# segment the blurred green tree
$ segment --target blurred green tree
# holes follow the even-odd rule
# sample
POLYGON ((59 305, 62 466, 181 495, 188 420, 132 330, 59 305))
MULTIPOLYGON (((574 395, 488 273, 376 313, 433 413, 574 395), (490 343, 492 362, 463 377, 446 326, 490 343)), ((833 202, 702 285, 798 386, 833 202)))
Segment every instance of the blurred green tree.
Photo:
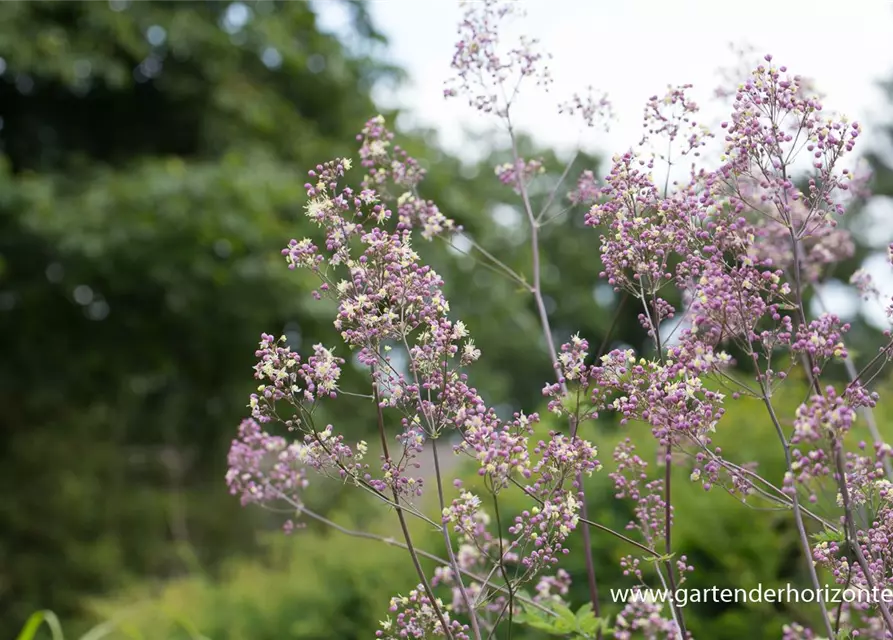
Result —
POLYGON ((255 524, 224 491, 225 452, 250 390, 253 347, 260 331, 286 331, 295 343, 322 340, 332 333, 330 320, 311 306, 307 284, 285 269, 277 252, 294 232, 302 200, 302 170, 331 154, 348 152, 353 135, 375 108, 368 96, 374 82, 397 82, 401 74, 373 58, 372 49, 381 40, 360 4, 348 3, 358 46, 349 53, 336 37, 319 31, 311 5, 297 2, 114 2, 110 3, 12 2, 0 6, 0 347, 1 483, 5 495, 0 513, 0 635, 9 636, 33 608, 47 606, 68 614, 82 597, 134 575, 168 575, 182 570, 185 560, 212 563, 249 539, 255 524))
MULTIPOLYGON (((375 83, 400 83, 401 73, 376 57, 382 41, 361 3, 345 2, 352 15, 351 47, 319 29, 312 4, 292 2, 113 2, 109 3, 11 2, 0 4, 0 376, 0 484, 6 491, 0 510, 0 633, 17 628, 32 610, 49 606, 65 617, 86 597, 134 577, 175 575, 249 548, 257 530, 276 521, 256 510, 242 511, 223 486, 226 448, 245 409, 257 336, 263 331, 283 332, 295 348, 337 343, 330 310, 313 302, 307 277, 287 270, 278 252, 290 238, 307 233, 302 217, 304 171, 327 158, 355 153, 354 135, 377 109, 368 96, 375 83)), ((490 356, 474 380, 501 407, 535 407, 543 383, 551 374, 530 296, 473 264, 471 258, 439 241, 419 248, 446 277, 458 316, 465 318, 490 356)), ((530 272, 524 232, 507 231, 505 212, 514 195, 492 176, 493 161, 470 165, 431 149, 432 133, 420 131, 399 140, 431 170, 422 192, 516 269, 530 272)), ((604 332, 607 316, 590 293, 598 270, 594 237, 570 233, 580 216, 563 215, 551 224, 543 243, 546 255, 574 266, 559 282, 551 271, 545 286, 578 291, 558 313, 556 332, 604 332)), ((340 402, 334 415, 358 434, 367 428, 366 413, 340 402)), ((544 186, 556 181, 561 162, 549 155, 544 186)), ((356 383, 359 373, 347 367, 345 385, 356 383)))

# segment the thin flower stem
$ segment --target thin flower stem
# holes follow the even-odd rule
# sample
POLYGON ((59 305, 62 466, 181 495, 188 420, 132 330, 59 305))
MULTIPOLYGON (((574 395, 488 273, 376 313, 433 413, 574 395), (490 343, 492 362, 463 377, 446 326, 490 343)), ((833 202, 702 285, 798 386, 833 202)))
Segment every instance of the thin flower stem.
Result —
POLYGON ((567 213, 571 211, 575 207, 571 206, 567 206, 562 209, 553 215, 546 218, 542 220, 539 224, 540 229, 549 225, 559 220, 567 213))
MULTIPOLYGON (((858 534, 852 513, 852 506, 847 485, 843 449, 839 439, 833 438, 832 446, 845 515, 845 521, 847 532, 847 537, 861 569, 866 583, 871 590, 876 590, 877 584, 872 575, 871 570, 858 539, 858 534)), ((888 630, 893 632, 893 615, 883 598, 879 598, 877 604, 888 630)))
MULTIPOLYGON (((842 598, 841 601, 837 609, 834 627, 836 633, 839 633, 841 622, 844 602, 842 598)), ((848 565, 847 572, 847 578, 844 586, 844 590, 849 589, 853 574, 853 570, 852 565, 848 565)))
MULTIPOLYGON (((534 297, 550 357, 550 361, 553 365, 558 362, 557 353, 549 319, 541 289, 541 255, 539 241, 539 225, 534 214, 527 189, 522 176, 518 176, 518 185, 525 211, 530 227, 531 238, 530 243, 532 259, 533 282, 531 291, 534 297)), ((505 117, 511 141, 513 157, 516 165, 521 161, 516 138, 510 117, 507 112, 505 117)), ((567 390, 565 383, 560 381, 561 390, 566 394, 567 390)))
MULTIPOLYGON (((446 522, 442 522, 441 529, 451 568, 455 574, 455 578, 464 604, 468 611, 471 624, 472 631, 476 640, 481 640, 481 633, 477 613, 474 608, 463 581, 459 565, 456 559, 446 522)), ((437 438, 432 438, 432 450, 439 503, 442 512, 445 508, 445 501, 437 445, 437 438)))
POLYGON ((502 536, 502 525, 497 495, 493 492, 494 514, 496 519, 497 531, 499 535, 499 546, 500 558, 499 565, 502 576, 508 589, 508 599, 507 603, 508 621, 508 640, 511 640, 512 634, 514 591, 513 593, 512 584, 505 567, 505 555, 504 544, 502 536))
MULTIPOLYGON (((671 613, 677 626, 677 631, 679 640, 685 640, 687 633, 681 623, 681 619, 677 615, 677 607, 671 607, 671 613)), ((676 588, 669 587, 659 567, 655 565, 655 569, 664 590, 672 594, 676 588)), ((671 602, 672 600, 672 595, 671 596, 671 602)))
MULTIPOLYGON (((667 558, 664 562, 670 587, 670 595, 669 599, 674 616, 683 638, 687 636, 687 632, 683 615, 675 601, 676 583, 671 559, 672 555, 672 544, 671 540, 672 522, 672 447, 671 434, 666 433, 664 488, 664 519, 665 541, 665 554, 667 558)), ((665 361, 660 331, 657 300, 654 286, 651 282, 651 300, 654 313, 653 317, 649 305, 648 299, 644 287, 644 283, 640 279, 640 296, 647 321, 651 329, 651 333, 659 360, 662 365, 665 361)))
POLYGON ((629 293, 625 291, 619 302, 615 311, 612 322, 605 335, 597 353, 596 360, 605 354, 611 337, 620 319, 623 310, 629 298, 629 293))
MULTIPOLYGON (((492 265, 484 262, 478 261, 469 253, 460 249, 453 244, 451 238, 438 234, 438 237, 444 240, 451 248, 468 257, 494 272, 508 277, 521 285, 522 287, 529 288, 527 284, 519 274, 510 267, 501 261, 481 246, 472 238, 466 234, 463 234, 466 239, 470 241, 472 247, 478 251, 493 263, 492 265)), ((412 191, 416 198, 422 199, 417 189, 413 187, 412 191)))
MULTIPOLYGON (((753 482, 749 483, 751 487, 766 499, 781 505, 786 508, 792 507, 792 499, 778 487, 762 476, 746 468, 719 457, 702 443, 697 443, 702 452, 729 471, 746 475, 761 483, 778 494, 773 496, 768 490, 759 487, 753 482)), ((805 507, 801 506, 802 512, 831 531, 837 533, 838 529, 834 524, 805 507)))
MULTIPOLYGON (((282 498, 291 503, 300 514, 306 515, 312 519, 342 534, 352 537, 376 541, 405 550, 409 549, 406 544, 392 538, 368 532, 349 529, 332 521, 300 504, 296 503, 282 494, 282 498)), ((461 573, 467 577, 488 587, 507 594, 509 590, 498 584, 490 582, 487 578, 466 570, 459 569, 461 573)), ((529 598, 515 594, 515 598, 526 605, 537 609, 544 613, 554 616, 556 615, 553 611, 529 598)), ((449 560, 420 549, 416 549, 416 553, 420 556, 447 567, 451 564, 449 560)))
MULTIPOLYGON (((588 506, 586 500, 582 498, 581 502, 580 513, 581 521, 585 524, 581 529, 581 534, 584 550, 584 555, 587 578, 587 583, 593 608, 593 612, 596 617, 601 617, 601 612, 599 600, 599 594, 592 551, 591 533, 589 529, 589 521, 588 506)), ((582 473, 578 473, 576 478, 582 494, 583 480, 582 473)), ((601 640, 602 636, 602 631, 600 628, 597 633, 597 640, 601 640)))
MULTIPOLYGON (((431 525, 437 527, 437 523, 412 507, 399 505, 397 502, 393 502, 385 495, 370 484, 364 479, 359 477, 355 474, 342 463, 336 460, 334 464, 345 474, 345 478, 349 477, 356 482, 356 485, 365 490, 389 506, 399 510, 403 510, 431 525)), ((332 453, 325 443, 319 437, 318 432, 313 425, 312 417, 307 416, 306 418, 312 429, 311 434, 317 444, 328 454, 333 457, 332 453)))
MULTIPOLYGON (((396 511, 405 542, 421 584, 442 627, 444 634, 447 638, 453 638, 453 634, 448 625, 441 607, 436 598, 419 560, 419 556, 416 551, 406 521, 400 501, 399 495, 396 489, 392 487, 396 511)), ((386 460, 390 462, 391 458, 389 452, 384 425, 384 420, 377 382, 375 378, 375 367, 372 366, 372 384, 373 394, 376 406, 379 433, 383 449, 383 454, 386 460)))
MULTIPOLYGON (((861 409, 870 433, 876 445, 884 442, 878 428, 874 413, 871 407, 865 406, 861 409)), ((845 368, 851 383, 855 382, 857 378, 857 372, 852 357, 847 357, 844 361, 845 368)), ((893 481, 893 463, 888 456, 884 456, 882 462, 886 475, 889 480, 893 481)), ((818 285, 813 288, 815 298, 824 312, 827 312, 827 306, 824 301, 821 289, 818 285)))
MULTIPOLYGON (((558 365, 557 352, 541 288, 541 261, 539 239, 539 222, 533 210, 523 176, 518 175, 518 185, 530 229, 530 243, 532 258, 533 281, 532 290, 539 316, 541 327, 548 349, 552 366, 558 365)), ((582 536, 585 545, 587 580, 591 604, 596 615, 600 615, 600 608, 595 570, 591 555, 591 541, 587 525, 584 521, 582 536)), ((509 134, 514 162, 517 167, 521 161, 517 140, 508 110, 506 110, 505 119, 509 134)), ((587 523, 589 519, 584 486, 580 477, 579 488, 579 496, 582 504, 581 514, 587 523)), ((567 385, 556 370, 556 375, 563 395, 567 395, 567 385)), ((575 436, 576 426, 571 424, 571 428, 575 436)))
MULTIPOLYGON (((477 614, 464 584, 458 563, 456 559, 447 527, 446 522, 441 522, 440 528, 443 536, 451 567, 455 574, 455 579, 458 585, 462 599, 469 613, 472 630, 477 640, 481 640, 480 629, 477 614)), ((431 431, 432 439, 432 449, 439 503, 441 512, 445 509, 445 500, 437 444, 437 438, 436 425, 422 408, 423 413, 431 431)), ((411 367, 417 390, 421 390, 422 386, 419 380, 417 367, 415 362, 411 360, 411 367)), ((404 334, 403 341, 407 354, 411 354, 412 352, 404 334)), ((423 407, 421 397, 419 397, 419 407, 423 407)))
MULTIPOLYGON (((654 558, 661 558, 661 554, 655 550, 624 535, 606 526, 581 517, 580 521, 592 527, 605 532, 633 546, 654 558)), ((545 502, 511 477, 509 481, 541 505, 545 502)))
POLYGON ((496 618, 493 622, 489 633, 486 640, 492 640, 495 636, 498 629, 498 625, 504 616, 508 606, 508 601, 501 608, 499 613, 496 618))
POLYGON ((530 285, 519 274, 504 263, 496 258, 489 252, 482 247, 475 241, 466 235, 465 237, 470 241, 472 247, 481 253, 493 263, 492 265, 478 260, 470 253, 461 249, 453 244, 451 240, 438 236, 444 240, 452 249, 470 258, 482 266, 498 274, 508 278, 525 289, 530 289, 530 285))
MULTIPOLYGON (((581 529, 581 534, 585 551, 584 557, 587 575, 587 583, 595 617, 601 617, 601 612, 599 594, 595 571, 594 562, 591 550, 592 546, 587 500, 582 499, 580 513, 584 525, 581 529)), ((611 336, 619 320, 622 311, 629 295, 625 293, 618 305, 611 324, 604 337, 595 358, 600 358, 605 352, 611 336)), ((571 437, 576 438, 580 420, 574 420, 571 437)), ((583 484, 583 478, 582 473, 578 473, 576 477, 577 484, 582 490, 583 484)), ((602 640, 603 630, 599 627, 595 640, 602 640)))
MULTIPOLYGON (((804 523, 798 496, 795 488, 791 495, 795 522, 811 581, 816 592, 817 601, 822 614, 823 623, 830 639, 834 637, 832 625, 822 596, 821 587, 813 559, 811 548, 804 523)), ((792 459, 790 446, 778 419, 764 382, 765 379, 758 370, 763 391, 763 400, 784 450, 786 469, 787 474, 793 477, 792 459)))
MULTIPOLYGON (((859 543, 853 512, 846 480, 844 457, 842 444, 836 435, 832 434, 831 445, 836 467, 837 482, 843 503, 846 537, 855 554, 868 586, 874 590, 876 584, 871 574, 870 568, 859 543)), ((801 246, 794 231, 793 226, 789 226, 793 257, 795 284, 794 290, 801 323, 806 324, 800 265, 801 253, 801 246)), ((812 374, 815 369, 812 357, 807 352, 807 373, 817 395, 824 396, 824 392, 819 381, 818 374, 812 374)), ((893 614, 884 601, 878 600, 878 607, 889 632, 893 633, 893 614)), ((832 632, 830 620, 823 604, 822 606, 824 617, 829 634, 832 632)), ((810 549, 806 540, 806 550, 810 549)))
POLYGON ((891 347, 893 347, 893 339, 883 347, 879 351, 857 374, 854 380, 852 380, 849 386, 860 383, 861 380, 865 375, 874 365, 880 358, 888 358, 890 353, 891 347))
POLYGON ((490 252, 483 247, 476 241, 473 238, 466 236, 470 242, 472 247, 478 251, 494 263, 498 267, 504 271, 509 276, 519 283, 525 286, 529 286, 520 274, 503 262, 497 258, 490 252))
POLYGON ((579 154, 579 150, 576 150, 570 160, 566 165, 564 170, 561 175, 558 182, 549 195, 546 202, 535 219, 538 224, 540 223, 551 206, 555 199, 560 188, 566 179, 571 169, 579 154))

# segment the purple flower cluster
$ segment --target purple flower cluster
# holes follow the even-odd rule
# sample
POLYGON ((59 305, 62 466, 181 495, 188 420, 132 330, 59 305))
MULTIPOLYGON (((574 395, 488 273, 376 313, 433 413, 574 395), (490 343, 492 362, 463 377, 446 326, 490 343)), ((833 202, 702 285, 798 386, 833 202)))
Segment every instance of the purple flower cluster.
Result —
POLYGON ((459 27, 459 40, 456 44, 451 66, 456 74, 444 91, 444 96, 448 98, 464 95, 468 97, 469 105, 482 112, 505 116, 524 79, 533 78, 539 86, 547 87, 553 79, 545 62, 548 56, 538 50, 538 41, 521 36, 516 46, 503 47, 499 37, 500 29, 512 15, 520 13, 520 3, 495 0, 483 0, 467 12, 459 27))
POLYGON ((665 617, 663 611, 666 607, 662 603, 648 602, 643 597, 635 601, 627 603, 616 617, 614 637, 617 640, 631 640, 635 638, 643 638, 647 640, 661 640, 679 637, 680 632, 678 626, 672 618, 665 617))
MULTIPOLYGON (((384 118, 380 115, 368 121, 356 139, 362 143, 359 152, 362 167, 368 171, 362 182, 363 193, 368 198, 381 198, 394 204, 398 218, 397 229, 401 231, 420 227, 423 238, 430 240, 435 236, 459 230, 454 221, 446 217, 432 201, 420 199, 416 188, 424 178, 426 173, 417 160, 413 158, 401 147, 393 144, 393 133, 386 128, 384 118)), ((376 221, 382 222, 383 218, 376 221)))
POLYGON ((455 595, 449 608, 433 598, 426 580, 407 596, 391 601, 397 619, 385 623, 379 637, 424 637, 428 634, 464 637, 469 628, 447 617, 450 609, 475 616, 479 599, 490 610, 504 602, 505 595, 483 598, 480 593, 496 588, 488 582, 474 581, 466 587, 460 572, 478 568, 483 574, 515 562, 522 572, 501 589, 515 590, 567 552, 564 543, 578 523, 581 503, 572 478, 599 468, 595 448, 585 440, 556 433, 532 448, 528 441, 539 418, 518 413, 511 421, 502 421, 468 382, 464 369, 481 357, 463 322, 449 319, 449 304, 442 293, 443 281, 412 249, 412 230, 418 227, 425 238, 456 228, 430 203, 421 202, 414 189, 425 174, 401 149, 391 146, 392 136, 377 117, 369 122, 360 137, 362 166, 368 172, 359 194, 342 183, 352 163, 342 158, 318 166, 308 174, 306 215, 323 231, 324 243, 293 239, 282 252, 289 267, 309 270, 320 279, 317 296, 332 299, 338 308, 333 323, 361 365, 367 367, 383 443, 396 442, 396 450, 385 443, 378 471, 363 461, 369 447, 363 441, 352 446, 331 424, 321 428, 315 424, 315 409, 321 399, 338 397, 342 360, 319 344, 305 361, 280 340, 264 333, 257 353, 256 378, 263 383, 249 401, 254 419, 245 422, 231 448, 228 482, 246 503, 285 500, 301 512, 300 490, 306 486, 305 468, 364 487, 400 508, 421 495, 425 482, 413 472, 427 440, 438 440, 447 430, 462 434, 455 452, 474 459, 492 495, 516 483, 536 502, 506 527, 511 540, 486 531, 487 520, 476 497, 464 491, 443 513, 443 525, 452 527, 460 545, 450 565, 440 568, 431 584, 450 584, 455 595), (277 422, 302 436, 294 442, 262 430, 259 425, 277 422), (408 357, 408 371, 395 368, 390 352, 400 347, 408 357), (396 231, 386 229, 397 209, 396 231), (388 190, 394 186, 407 190, 396 197, 388 190))
POLYGON ((500 182, 505 185, 512 187, 518 195, 521 193, 521 183, 528 183, 536 176, 545 173, 545 167, 542 160, 535 160, 531 159, 526 161, 522 160, 514 163, 504 163, 495 167, 495 173, 500 182))
POLYGON ((603 123, 606 130, 613 115, 613 107, 606 93, 597 93, 590 85, 584 95, 574 94, 571 99, 559 106, 559 113, 565 113, 571 116, 579 116, 587 127, 594 127, 596 123, 603 123))
MULTIPOLYGON (((647 471, 648 463, 637 455, 634 446, 628 438, 615 448, 613 458, 616 464, 616 470, 609 475, 614 483, 616 499, 630 499, 636 505, 634 510, 635 520, 628 523, 627 530, 638 530, 647 544, 653 548, 658 541, 665 539, 667 533, 665 513, 668 507, 672 523, 673 507, 665 503, 663 497, 663 480, 657 479, 647 482, 643 481, 649 477, 647 471)), ((636 573, 640 579, 642 574, 636 573)))
POLYGON ((664 140, 669 151, 657 153, 655 158, 671 164, 677 159, 668 154, 675 152, 679 158, 691 154, 696 157, 700 155, 700 150, 714 134, 705 125, 697 123, 698 105, 685 94, 693 85, 687 84, 679 87, 669 86, 663 96, 653 95, 646 103, 643 120, 644 135, 643 144, 649 140, 659 137, 664 140), (674 143, 681 137, 681 145, 674 143))
MULTIPOLYGON (((483 509, 480 497, 463 488, 461 481, 456 480, 454 484, 460 495, 442 512, 442 522, 456 533, 457 545, 456 557, 458 570, 486 576, 497 566, 504 568, 517 565, 519 556, 511 541, 489 531, 492 525, 491 516, 483 509)), ((473 602, 479 602, 484 609, 491 613, 497 613, 508 604, 505 594, 478 580, 472 580, 466 587, 467 594, 473 602)), ((451 566, 436 568, 432 585, 444 584, 451 586, 453 598, 452 611, 468 613, 455 571, 451 566)))
MULTIPOLYGON (((653 359, 643 359, 630 350, 615 350, 601 357, 600 366, 586 364, 588 343, 577 336, 561 348, 556 364, 560 380, 543 388, 552 412, 585 421, 611 409, 628 420, 646 422, 663 448, 680 450, 693 463, 691 477, 708 489, 718 484, 743 497, 771 491, 795 511, 805 553, 812 557, 797 496, 800 487, 813 502, 820 484, 839 487, 842 531, 870 539, 889 540, 879 524, 855 534, 853 509, 863 503, 855 479, 840 472, 840 460, 855 460, 843 447, 860 410, 873 407, 872 395, 855 381, 842 393, 817 381, 828 365, 850 358, 842 337, 850 327, 830 313, 807 319, 803 302, 805 289, 821 277, 826 267, 853 255, 853 240, 834 218, 843 213, 853 174, 839 165, 861 132, 858 124, 823 115, 819 99, 807 95, 806 83, 781 67, 760 64, 736 92, 731 119, 723 125, 726 147, 719 169, 692 171, 690 184, 657 187, 651 174, 657 160, 672 166, 671 156, 656 154, 649 160, 632 151, 615 156, 605 186, 596 194, 586 173, 570 197, 575 203, 593 201, 585 222, 601 230, 602 278, 641 303, 640 322, 652 338, 657 354, 653 359), (745 394, 764 400, 789 458, 788 474, 778 488, 755 473, 753 465, 728 461, 709 439, 724 413, 722 386, 731 390, 733 399, 745 394), (790 433, 779 421, 772 398, 776 388, 801 363, 815 393, 797 410, 790 433), (728 370, 732 359, 718 348, 728 342, 752 359, 755 372, 751 383, 728 370), (681 314, 662 297, 669 286, 678 289, 685 309, 673 340, 665 333, 667 321, 681 314), (800 153, 809 154, 810 173, 800 185, 793 179, 800 153)), ((615 453, 617 496, 635 501, 636 520, 630 525, 651 548, 667 536, 673 511, 664 479, 648 479, 645 463, 624 442, 615 453)), ((657 136, 676 144, 678 155, 697 154, 712 134, 695 122, 696 106, 687 99, 684 86, 648 101, 642 145, 657 136)), ((860 566, 880 567, 872 584, 889 578, 892 565, 877 562, 877 551, 866 545, 860 566)), ((871 609, 881 617, 862 616, 867 629, 891 618, 882 603, 871 609)), ((871 463, 880 475, 887 445, 877 441, 871 463)), ((653 607, 636 611, 642 629, 653 627, 653 607)), ((873 290, 865 275, 856 275, 855 282, 866 295, 873 290)), ((631 557, 626 565, 642 577, 631 557)))
MULTIPOLYGON (((230 450, 227 483, 244 504, 286 500, 300 513, 307 468, 364 488, 396 511, 419 581, 414 590, 392 599, 377 638, 482 638, 524 607, 563 607, 570 577, 555 565, 568 551, 568 538, 579 529, 590 546, 584 479, 601 468, 596 446, 578 435, 580 424, 614 412, 624 426, 642 422, 660 447, 658 465, 648 465, 627 438, 613 450, 611 477, 617 499, 632 502, 633 516, 624 534, 601 527, 633 546, 619 564, 638 589, 654 578, 673 590, 694 568, 672 548, 674 465, 707 490, 718 486, 745 502, 760 500, 790 510, 814 588, 819 585, 815 565, 827 569, 838 582, 866 592, 893 587, 893 452, 872 426, 877 395, 868 388, 893 351, 892 335, 863 372, 857 372, 843 339, 850 326, 831 313, 808 317, 806 292, 825 277, 828 266, 853 256, 854 242, 837 219, 863 190, 863 181, 840 161, 852 151, 862 128, 846 119, 827 115, 808 81, 765 59, 731 92, 731 115, 722 126, 722 157, 714 168, 700 167, 714 133, 701 122, 687 84, 647 100, 639 149, 616 154, 604 182, 584 169, 567 198, 589 208, 583 221, 600 232, 601 277, 637 304, 639 322, 651 340, 651 350, 614 349, 590 358, 589 342, 577 334, 556 350, 540 285, 538 231, 544 220, 530 206, 529 182, 547 169, 544 162, 520 157, 510 112, 522 81, 550 82, 544 56, 530 39, 505 48, 498 35, 517 4, 486 0, 472 5, 460 26, 447 96, 465 95, 475 109, 501 117, 512 139, 513 160, 495 168, 497 179, 520 196, 529 223, 534 275, 528 280, 497 261, 533 294, 556 374, 543 388, 550 412, 567 420, 567 430, 538 437, 536 412, 503 419, 468 382, 467 371, 482 355, 462 321, 451 318, 442 278, 413 251, 413 232, 427 239, 461 230, 418 190, 426 171, 397 144, 381 116, 369 120, 357 138, 362 177, 358 191, 344 184, 352 162, 337 158, 308 172, 306 217, 318 227, 319 238, 292 239, 282 251, 289 269, 306 269, 320 281, 315 295, 335 304, 334 325, 369 379, 369 409, 379 428, 380 464, 366 463, 367 443, 349 443, 334 425, 316 425, 318 404, 347 393, 339 387, 342 359, 320 344, 304 359, 279 339, 263 334, 254 371, 259 385, 230 450), (712 442, 730 401, 743 396, 759 399, 778 437, 786 467, 783 479, 763 478, 753 463, 734 460, 712 442), (406 515, 419 518, 442 531, 447 558, 428 580, 406 523, 406 515), (444 487, 437 447, 443 436, 456 436, 453 453, 475 463, 482 488, 444 487), (780 416, 776 391, 796 368, 810 389, 793 416, 780 416), (837 513, 825 518, 802 506, 830 488, 837 496, 837 513), (511 489, 524 493, 526 507, 503 518, 498 499, 511 489), (852 380, 845 388, 821 381, 825 371, 843 362, 852 380), (432 481, 417 472, 424 449, 430 447, 438 470, 432 481), (682 157, 693 162, 688 180, 671 184, 671 169, 682 157), (872 431, 873 443, 851 443, 862 415, 872 431), (439 516, 429 519, 419 506, 423 491, 439 503, 439 516), (814 544, 808 535, 814 522, 825 528, 825 538, 814 544), (735 371, 727 348, 744 358, 747 372, 735 371), (451 603, 436 598, 433 588, 451 589, 451 603), (666 164, 666 180, 654 180, 655 167, 666 164), (520 591, 525 582, 537 585, 535 597, 520 591), (278 422, 292 438, 270 433, 278 422), (408 360, 405 367, 396 365, 395 348, 408 360)), ((893 634, 892 609, 883 602, 862 601, 841 607, 834 617, 821 602, 822 634, 793 623, 781 630, 787 640, 835 636, 842 621, 855 637, 887 639, 893 634)), ((614 638, 688 638, 683 612, 675 603, 629 602, 613 622, 614 638)), ((591 91, 561 107, 591 125, 608 115, 609 102, 591 91)), ((857 272, 851 281, 864 296, 878 295, 866 274, 857 272)), ((594 567, 588 566, 591 605, 598 612, 594 567)))
POLYGON ((394 596, 390 602, 389 611, 396 615, 393 621, 389 617, 380 623, 381 629, 375 632, 375 637, 387 640, 402 640, 406 638, 423 639, 440 636, 450 637, 456 640, 470 640, 467 632, 469 627, 456 620, 451 620, 444 614, 449 629, 444 629, 436 611, 444 611, 444 603, 439 600, 433 603, 426 594, 423 585, 419 585, 405 596, 394 596))
MULTIPOLYGON (((886 475, 880 460, 890 455, 888 451, 880 453, 880 457, 855 454, 848 454, 845 470, 849 501, 862 512, 867 514, 867 519, 856 532, 857 539, 822 541, 814 547, 813 555, 817 564, 828 569, 838 584, 855 592, 856 597, 842 604, 841 613, 849 626, 862 625, 857 631, 860 638, 883 640, 891 636, 881 617, 872 612, 879 604, 889 600, 889 594, 893 588, 893 485, 886 475)), ((838 503, 843 501, 838 495, 838 503)))
POLYGON ((640 420, 651 425, 654 435, 664 444, 675 444, 687 437, 697 441, 714 430, 724 411, 722 406, 724 395, 705 386, 701 376, 720 369, 731 360, 726 354, 713 352, 712 347, 699 344, 679 346, 669 350, 670 359, 651 361, 636 357, 632 350, 614 350, 602 357, 599 365, 585 365, 588 343, 575 335, 571 342, 562 346, 558 366, 561 375, 559 383, 546 385, 542 393, 551 398, 549 409, 560 416, 570 410, 578 421, 598 417, 600 411, 611 410, 621 414, 623 423, 632 420, 640 420), (591 402, 582 414, 577 407, 569 406, 560 385, 575 382, 580 393, 591 402))
POLYGON ((297 496, 308 484, 305 471, 301 444, 289 443, 284 437, 271 435, 263 431, 258 422, 252 419, 246 419, 240 424, 238 438, 234 443, 229 454, 226 480, 232 494, 240 496, 242 504, 276 502, 284 497, 294 499, 299 503, 297 496))

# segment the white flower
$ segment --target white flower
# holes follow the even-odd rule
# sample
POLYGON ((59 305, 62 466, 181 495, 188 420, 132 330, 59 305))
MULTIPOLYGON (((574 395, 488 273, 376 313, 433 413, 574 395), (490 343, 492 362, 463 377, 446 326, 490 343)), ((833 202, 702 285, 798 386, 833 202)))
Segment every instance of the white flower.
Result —
POLYGON ((477 360, 481 356, 481 351, 475 347, 473 340, 468 340, 464 346, 461 360, 463 364, 469 364, 477 360))

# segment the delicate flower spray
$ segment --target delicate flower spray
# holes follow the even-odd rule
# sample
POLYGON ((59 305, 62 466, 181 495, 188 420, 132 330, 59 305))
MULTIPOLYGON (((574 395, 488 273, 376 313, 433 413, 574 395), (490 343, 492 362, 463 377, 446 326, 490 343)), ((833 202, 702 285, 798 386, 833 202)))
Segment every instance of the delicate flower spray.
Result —
MULTIPOLYGON (((466 372, 483 354, 461 321, 452 317, 440 276, 413 251, 413 236, 447 238, 462 230, 416 190, 426 173, 394 140, 381 116, 369 120, 359 136, 359 168, 343 157, 310 170, 305 215, 320 228, 324 243, 292 239, 282 252, 289 268, 311 271, 320 280, 315 296, 333 301, 344 346, 314 345, 312 356, 293 353, 283 339, 263 334, 256 356, 257 389, 229 454, 228 485, 246 504, 285 501, 302 515, 358 536, 304 507, 301 496, 313 471, 368 492, 395 511, 419 584, 394 596, 376 638, 489 638, 498 627, 522 620, 577 638, 690 638, 681 606, 631 601, 614 620, 602 619, 595 566, 586 554, 590 604, 567 622, 568 575, 558 565, 571 535, 581 535, 588 550, 592 529, 618 537, 630 545, 621 570, 645 586, 678 587, 694 568, 673 550, 672 466, 685 464, 692 482, 733 493, 744 501, 756 496, 791 511, 813 587, 820 591, 816 566, 826 568, 840 584, 866 592, 893 587, 893 448, 882 442, 870 413, 878 398, 868 385, 889 359, 893 341, 885 344, 862 372, 855 370, 842 337, 850 327, 828 312, 811 319, 804 310, 804 295, 829 265, 852 254, 853 242, 836 223, 857 180, 841 163, 862 132, 857 123, 825 114, 806 82, 767 58, 732 92, 732 114, 716 133, 703 126, 685 85, 650 98, 644 110, 644 137, 637 148, 615 156, 604 182, 583 170, 567 198, 591 206, 584 221, 600 235, 601 277, 640 307, 639 321, 654 343, 648 355, 620 349, 590 356, 589 342, 577 334, 556 348, 541 290, 539 235, 555 193, 535 212, 528 187, 544 169, 541 161, 519 156, 512 108, 522 86, 550 84, 546 58, 531 39, 504 47, 499 30, 518 5, 488 0, 470 4, 459 31, 446 97, 465 97, 473 107, 502 121, 508 132, 514 160, 496 168, 497 178, 517 193, 529 227, 532 273, 523 278, 481 247, 472 246, 533 296, 556 375, 543 389, 549 410, 566 421, 566 429, 536 438, 537 413, 502 420, 469 383, 466 372), (628 439, 613 450, 610 474, 618 500, 632 501, 634 518, 622 534, 588 518, 583 480, 602 468, 595 445, 578 435, 579 425, 606 412, 647 425, 663 451, 663 472, 653 473, 628 439), (787 474, 779 487, 711 442, 728 403, 746 395, 762 401, 785 455, 787 474), (317 407, 340 397, 341 354, 351 351, 368 374, 370 409, 378 424, 381 458, 369 461, 367 443, 348 443, 335 425, 319 423, 317 407), (485 489, 477 494, 442 476, 443 436, 461 436, 451 453, 475 461, 485 489), (793 417, 777 415, 773 395, 795 367, 801 367, 812 391, 793 417), (415 547, 407 519, 418 518, 442 531, 444 548, 437 553, 415 547), (838 496, 839 519, 823 519, 808 508, 819 486, 831 484, 838 496), (500 496, 507 491, 523 492, 530 505, 511 521, 500 514, 500 496), (841 388, 821 382, 822 373, 837 360, 846 363, 852 382, 841 388), (717 134, 725 147, 716 167, 701 167, 703 147, 717 134), (426 441, 431 443, 436 471, 432 480, 418 476, 418 458, 426 441), (851 426, 862 414, 872 429, 874 443, 850 442, 851 426), (423 492, 435 493, 440 512, 427 515, 416 505, 423 492), (670 184, 669 166, 691 161, 689 179, 670 184), (726 349, 749 359, 751 375, 739 373, 726 349), (408 367, 399 367, 390 356, 394 344, 406 350, 408 367), (810 520, 825 528, 822 542, 809 540, 810 520), (654 182, 655 164, 669 167, 662 186, 654 182), (420 563, 423 556, 441 565, 429 576, 420 563), (802 181, 794 175, 805 157, 811 169, 802 181), (362 172, 358 186, 350 187, 350 171, 362 172), (667 298, 683 300, 679 310, 667 298)), ((822 625, 814 631, 793 623, 778 631, 786 638, 893 638, 890 604, 867 600, 835 606, 819 601, 822 625)), ((610 103, 591 90, 560 107, 592 127, 609 117, 610 103)), ((867 296, 876 291, 864 274, 853 281, 867 296)))

